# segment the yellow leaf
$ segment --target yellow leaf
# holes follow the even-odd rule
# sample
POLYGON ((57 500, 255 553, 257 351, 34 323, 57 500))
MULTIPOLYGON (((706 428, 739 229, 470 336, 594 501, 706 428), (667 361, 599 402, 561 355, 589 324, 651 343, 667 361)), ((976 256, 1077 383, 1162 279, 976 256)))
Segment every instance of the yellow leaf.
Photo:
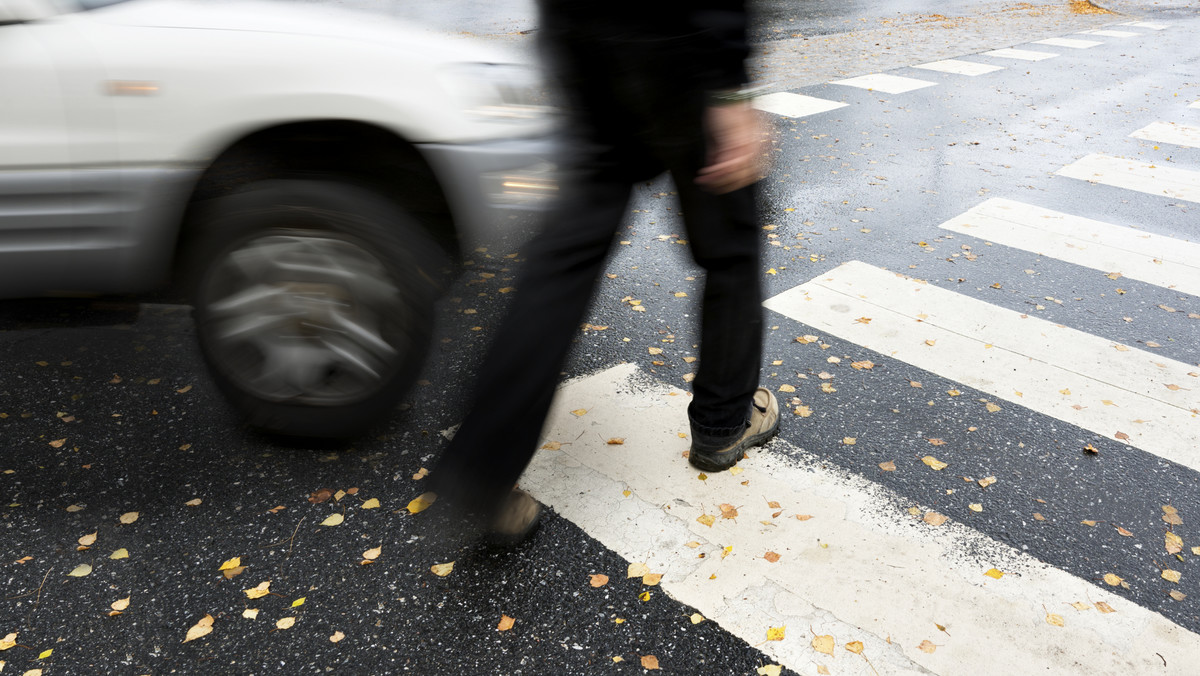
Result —
POLYGON ((202 498, 195 498, 184 503, 187 506, 198 506, 202 504, 202 498))
POLYGON ((334 643, 337 643, 344 639, 345 636, 343 632, 339 631, 335 631, 334 634, 329 637, 329 640, 334 643))
POLYGON ((660 355, 663 353, 663 349, 658 347, 647 347, 649 355, 660 355))
POLYGON ((702 481, 703 481, 707 480, 708 476, 704 473, 699 473, 697 478, 702 481))
POLYGON ((1110 605, 1105 602, 1095 602, 1095 607, 1102 613, 1112 613, 1116 612, 1110 605))
POLYGON ((924 341, 927 346, 935 346, 937 340, 933 339, 929 339, 924 341))
POLYGON ((1084 611, 1088 610, 1092 607, 1089 603, 1079 602, 1074 602, 1070 604, 1078 611, 1084 611))
POLYGON ((699 613, 693 613, 689 618, 692 624, 698 624, 706 619, 699 613))
POLYGON ((954 389, 946 391, 948 395, 953 397, 962 395, 961 394, 961 392, 955 389, 954 389))
POLYGON ((967 506, 971 511, 979 513, 983 511, 982 505, 979 503, 971 503, 967 506))
POLYGON ((651 572, 649 566, 644 563, 630 563, 627 569, 627 578, 643 577, 651 572))
POLYGON ((997 479, 993 475, 985 478, 978 480, 978 484, 983 488, 985 488, 996 483, 997 479))
POLYGON ((259 613, 259 609, 255 608, 247 608, 243 611, 242 616, 246 619, 252 620, 256 619, 259 613))
POLYGON ((1169 531, 1165 533, 1165 548, 1168 553, 1172 554, 1176 554, 1182 551, 1183 547, 1183 541, 1179 536, 1172 532, 1169 531))
POLYGON ((340 513, 333 513, 321 522, 320 525, 325 526, 335 526, 344 522, 344 516, 340 513))
POLYGON ((53 652, 53 649, 49 649, 42 651, 39 655, 38 659, 45 659, 51 656, 53 652))
POLYGON ((139 513, 135 511, 122 514, 119 518, 120 523, 127 525, 134 523, 139 517, 139 513))
POLYGON ((1177 590, 1172 590, 1168 593, 1173 599, 1177 601, 1181 601, 1185 599, 1187 595, 1184 593, 1177 590))
POLYGON ((855 654, 862 654, 864 648, 864 644, 860 641, 852 641, 844 645, 845 649, 855 654))
POLYGON ((773 268, 771 268, 765 273, 771 275, 776 275, 778 274, 776 270, 773 268))
POLYGON ((47 443, 54 448, 60 448, 65 444, 66 438, 58 439, 47 443))
POLYGON ((782 669, 781 665, 770 664, 757 668, 756 672, 757 676, 780 676, 782 669))
POLYGON ((183 642, 184 643, 200 638, 212 632, 212 627, 214 619, 211 615, 206 614, 198 623, 189 629, 183 642))
POLYGON ((983 574, 998 580, 1002 578, 1005 573, 995 568, 991 568, 983 574))
POLYGON ((291 607, 297 607, 302 605, 306 602, 306 597, 299 597, 292 602, 291 607))
POLYGON ((86 576, 92 572, 92 567, 88 564, 80 564, 66 575, 74 577, 81 577, 86 576))
POLYGON ((453 571, 454 561, 442 564, 436 564, 431 567, 431 571, 436 575, 440 577, 444 577, 450 574, 453 571))
POLYGON ((624 445, 624 438, 614 438, 607 439, 606 444, 609 445, 624 445))
POLYGON ((619 624, 617 625, 624 623, 626 619, 620 618, 615 618, 613 623, 619 624))
POLYGON ((786 626, 779 627, 769 627, 767 633, 767 641, 780 641, 785 638, 786 626))
POLYGON ((586 414, 588 410, 580 408, 575 410, 571 411, 572 414, 578 417, 586 414))
POLYGON ((94 544, 97 538, 98 532, 93 532, 93 533, 83 536, 78 539, 78 543, 86 547, 94 544))
POLYGON ((247 566, 240 566, 222 571, 221 571, 225 579, 231 579, 236 576, 242 574, 246 570, 247 566))
POLYGON ((727 503, 722 503, 719 507, 721 511, 721 515, 723 519, 735 519, 738 515, 738 511, 734 506, 727 503))
POLYGON ((830 672, 825 665, 817 665, 817 671, 819 675, 824 676, 829 676, 830 672))
POLYGON ((589 576, 589 584, 594 588, 598 588, 604 586, 609 580, 608 576, 603 574, 593 574, 589 576))
POLYGON ((497 627, 497 631, 506 631, 511 629, 515 623, 515 619, 503 613, 497 627))
POLYGON ((220 566, 219 571, 227 570, 241 566, 240 557, 233 557, 225 562, 220 566))
POLYGON ((1052 613, 1047 613, 1045 619, 1047 623, 1056 626, 1063 627, 1065 624, 1064 619, 1060 615, 1052 613))
POLYGON ((280 618, 276 623, 276 628, 281 630, 285 630, 291 628, 296 623, 296 618, 292 616, 280 618))
POLYGON ((128 550, 124 548, 120 548, 112 553, 109 558, 115 560, 128 558, 129 556, 128 550))
POLYGON ((993 403, 989 402, 986 405, 986 409, 990 412, 994 413, 1000 411, 1001 407, 993 403))
POLYGON ((373 509, 381 507, 380 501, 376 498, 370 498, 364 502, 361 506, 362 509, 373 509))
POLYGON ((130 603, 131 597, 126 597, 124 598, 113 602, 110 606, 113 610, 118 611, 123 611, 127 609, 130 603))
POLYGON ((856 445, 856 437, 843 437, 843 444, 849 446, 856 445))
POLYGON ((793 412, 801 417, 806 418, 812 416, 812 410, 809 406, 799 405, 793 412))
POLYGON ((1162 578, 1174 583, 1179 583, 1182 574, 1178 571, 1168 569, 1164 569, 1161 574, 1162 578))
POLYGON ((1082 519, 1081 524, 1091 527, 1095 527, 1097 524, 1097 522, 1093 520, 1083 520, 1082 519))
POLYGON ((243 590, 247 597, 251 599, 256 599, 264 597, 270 593, 269 588, 272 581, 268 580, 258 584, 256 587, 243 590))
POLYGON ((660 582, 662 578, 662 574, 654 573, 650 573, 642 577, 642 584, 649 586, 657 586, 660 582))
POLYGON ((733 547, 732 545, 723 547, 721 555, 722 559, 726 558, 732 551, 733 547))
POLYGON ((934 470, 939 471, 948 466, 948 464, 940 461, 932 456, 924 456, 921 461, 934 470))
POLYGON ((830 635, 816 635, 812 640, 811 645, 815 651, 833 656, 835 645, 834 638, 830 635))
POLYGON ((704 514, 697 518, 697 521, 709 527, 712 527, 715 521, 715 517, 710 515, 704 514))
POLYGON ((650 591, 642 591, 638 596, 639 599, 644 602, 649 600, 651 597, 650 591))
POLYGON ((431 492, 427 492, 410 501, 407 506, 407 510, 412 514, 416 514, 426 509, 436 501, 436 494, 431 492))
POLYGON ((885 462, 879 463, 879 466, 882 471, 890 471, 888 472, 896 471, 896 466, 894 461, 887 461, 885 462))
POLYGON ((918 647, 921 651, 932 654, 936 651, 937 645, 927 640, 923 640, 918 647))
POLYGON ((412 480, 421 480, 429 474, 429 469, 422 467, 416 473, 412 475, 412 480))
POLYGON ((0 640, 0 651, 8 650, 17 645, 16 640, 17 632, 10 632, 0 640))
POLYGON ((362 557, 367 560, 373 560, 379 557, 381 553, 381 546, 369 549, 363 552, 362 557))
POLYGON ((1111 586, 1117 586, 1121 584, 1122 578, 1114 574, 1110 573, 1107 573, 1103 576, 1104 582, 1111 586))
POLYGON ((932 526, 939 526, 944 524, 949 519, 946 516, 933 511, 929 511, 924 514, 923 521, 932 526))
POLYGON ((658 670, 660 667, 657 658, 652 655, 643 655, 640 660, 642 667, 647 670, 658 670))

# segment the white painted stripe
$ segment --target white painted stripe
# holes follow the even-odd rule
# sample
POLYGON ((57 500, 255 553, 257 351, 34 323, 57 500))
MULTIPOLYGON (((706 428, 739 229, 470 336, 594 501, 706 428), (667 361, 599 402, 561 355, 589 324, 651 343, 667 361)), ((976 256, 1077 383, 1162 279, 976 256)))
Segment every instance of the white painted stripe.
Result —
POLYGON ((1200 378, 1188 376, 1199 368, 955 293, 853 260, 821 276, 767 300, 766 307, 805 324, 1021 406, 1114 439, 1118 431, 1129 437, 1128 444, 1200 471, 1200 378))
POLYGON ((1104 29, 1096 29, 1098 30, 1081 31, 1080 34, 1085 34, 1105 37, 1124 38, 1133 37, 1143 35, 1143 33, 1127 31, 1123 31, 1104 29))
POLYGON ((1124 277, 1200 296, 1200 244, 1145 232, 1005 199, 993 198, 942 224, 941 228, 1109 273, 1119 272, 1124 277))
POLYGON ((983 55, 1003 58, 1007 58, 1030 61, 1039 61, 1060 56, 1056 53, 1052 53, 1039 51, 1012 49, 1007 48, 983 52, 983 55))
POLYGON ((1190 147, 1200 147, 1200 127, 1179 124, 1167 122, 1155 122, 1132 133, 1132 137, 1150 141, 1190 147))
POLYGON ((1001 66, 978 63, 955 59, 948 59, 916 65, 912 67, 923 69, 968 76, 976 76, 1005 69, 1001 66))
POLYGON ((1060 175, 1082 180, 1200 203, 1200 172, 1196 171, 1153 165, 1139 161, 1098 154, 1091 154, 1055 172, 1060 175))
POLYGON ((1133 22, 1126 22, 1118 25, 1132 26, 1154 30, 1163 30, 1169 28, 1170 24, 1151 22, 1135 21, 1133 22))
POLYGON ((1198 100, 1188 105, 1188 108, 1200 108, 1200 100, 1198 100))
MULTIPOLYGON (((959 522, 932 528, 906 512, 907 500, 860 477, 834 469, 779 439, 740 463, 741 474, 712 473, 703 481, 680 455, 687 447, 687 394, 646 378, 630 363, 566 384, 558 393, 546 430, 546 438, 562 442, 560 451, 541 451, 521 480, 522 487, 630 562, 644 563, 663 576, 660 587, 645 587, 652 595, 662 590, 786 666, 813 675, 821 664, 834 674, 971 674, 981 676, 1077 673, 1084 664, 1089 674, 1189 673, 1200 660, 1200 638, 1159 615, 1095 585, 1044 564, 959 522), (834 637, 834 656, 813 651, 812 633, 834 637), (1107 602, 1116 612, 1076 611, 1069 603, 1107 602), (767 642, 767 628, 786 626, 784 640, 767 642), (863 641, 866 660, 844 649, 847 642, 863 641), (1046 613, 1060 614, 1066 623, 1061 628, 1046 624, 1046 613), (721 519, 721 504, 737 507, 737 518, 721 519), (999 581, 983 575, 992 566, 1006 573, 999 581), (696 521, 704 514, 717 518, 710 528, 696 521), (938 646, 931 654, 918 649, 923 640, 938 646), (768 550, 781 555, 775 564, 763 558, 768 550), (625 439, 621 446, 604 443, 615 436, 625 439), (580 417, 568 411, 586 409, 580 417)), ((663 664, 664 673, 692 673, 695 664, 663 664)), ((622 577, 626 571, 598 569, 590 572, 622 577)), ((978 499, 989 510, 985 492, 978 499)))
POLYGON ((842 85, 894 94, 898 94, 936 85, 936 82, 886 74, 869 74, 847 79, 831 81, 830 84, 842 85))
POLYGON ((1050 39, 1038 40, 1032 44, 1037 44, 1078 49, 1085 49, 1097 46, 1103 45, 1103 42, 1065 38, 1048 38, 1050 39))
POLYGON ((826 112, 847 106, 849 104, 804 95, 784 92, 779 92, 758 97, 753 100, 755 108, 778 115, 795 118, 826 112))

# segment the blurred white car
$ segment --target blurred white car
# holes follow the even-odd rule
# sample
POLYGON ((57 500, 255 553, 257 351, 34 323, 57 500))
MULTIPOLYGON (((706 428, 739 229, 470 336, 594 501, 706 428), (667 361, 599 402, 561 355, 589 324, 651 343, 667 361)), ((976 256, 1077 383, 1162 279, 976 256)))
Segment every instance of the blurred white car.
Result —
POLYGON ((448 260, 494 230, 498 210, 531 207, 556 189, 548 167, 551 128, 534 69, 472 42, 440 36, 382 17, 311 5, 190 0, 0 0, 0 297, 140 292, 187 273, 201 348, 222 390, 257 428, 294 435, 343 436, 358 432, 391 410, 415 377, 427 352, 435 298, 448 260))

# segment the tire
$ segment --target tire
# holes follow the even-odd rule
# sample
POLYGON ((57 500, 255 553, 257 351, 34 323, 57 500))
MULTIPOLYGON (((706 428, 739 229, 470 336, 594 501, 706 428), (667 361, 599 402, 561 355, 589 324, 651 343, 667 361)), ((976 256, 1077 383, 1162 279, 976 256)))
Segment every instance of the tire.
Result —
POLYGON ((362 433, 392 410, 418 375, 430 346, 435 302, 446 257, 421 227, 394 202, 375 192, 335 180, 274 180, 255 183, 240 192, 205 202, 197 208, 192 251, 192 296, 198 341, 217 385, 254 428, 291 437, 348 438, 362 433))

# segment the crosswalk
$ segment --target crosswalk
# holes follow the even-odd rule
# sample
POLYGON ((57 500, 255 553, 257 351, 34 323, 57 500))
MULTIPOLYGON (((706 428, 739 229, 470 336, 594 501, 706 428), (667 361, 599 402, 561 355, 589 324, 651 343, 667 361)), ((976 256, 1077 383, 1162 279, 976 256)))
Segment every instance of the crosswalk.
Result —
MULTIPOLYGON (((762 651, 779 664, 803 673, 882 674, 1189 673, 1200 660, 1200 638, 1141 600, 1119 593, 1120 577, 1085 579, 993 538, 967 521, 948 520, 931 506, 915 505, 878 481, 833 466, 787 439, 772 441, 771 452, 755 452, 733 471, 704 476, 679 460, 688 451, 686 393, 627 363, 568 383, 560 390, 544 433, 548 443, 521 481, 525 488, 627 560, 661 576, 661 589, 762 651), (827 637, 840 649, 827 653, 817 642, 827 637)), ((880 265, 851 259, 774 295, 764 303, 772 322, 803 336, 804 345, 833 338, 957 385, 943 393, 985 416, 1006 411, 1051 419, 1185 471, 1200 471, 1200 363, 1166 357, 1156 342, 1119 342, 1052 318, 1038 302, 1021 311, 880 265)), ((1032 254, 1069 268, 1072 275, 1142 284, 1177 295, 1200 296, 1200 245, 1189 233, 1168 237, 1121 218, 1074 213, 1079 201, 1059 203, 1054 192, 1034 198, 986 197, 935 227, 989 251, 993 260, 1032 254)), ((1200 168, 1182 158, 1166 167, 1119 146, 1077 155, 1051 172, 1055 185, 1087 193, 1090 202, 1147 199, 1163 206, 1200 201, 1200 168)), ((1059 56, 1049 46, 1080 53, 1170 28, 1157 22, 1127 22, 1113 28, 1036 41, 1039 50, 1016 47, 915 65, 914 69, 984 79, 1014 61, 1035 63, 1059 56)), ((1121 136, 1182 149, 1200 147, 1200 128, 1181 120, 1199 101, 1159 112, 1168 119, 1132 124, 1121 136)), ((758 99, 759 109, 787 118, 817 116, 854 104, 780 91, 758 99)), ((892 73, 875 73, 826 84, 903 96, 941 83, 892 73)), ((1185 322, 1184 337, 1200 341, 1200 314, 1160 305, 1164 312, 1185 322)), ((781 393, 786 415, 806 416, 806 406, 781 393)), ((971 511, 989 510, 983 490, 971 511)), ((965 476, 972 489, 989 485, 965 476)))

